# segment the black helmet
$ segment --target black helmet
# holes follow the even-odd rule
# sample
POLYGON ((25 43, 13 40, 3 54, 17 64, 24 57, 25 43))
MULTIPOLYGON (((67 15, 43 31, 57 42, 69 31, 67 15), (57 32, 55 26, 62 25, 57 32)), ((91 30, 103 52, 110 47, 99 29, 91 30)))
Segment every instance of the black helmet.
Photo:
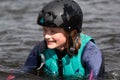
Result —
POLYGON ((71 0, 55 0, 51 2, 50 2, 45 6, 43 8, 40 12, 37 20, 37 24, 38 24, 42 26, 49 27, 59 27, 63 28, 67 31, 71 31, 71 30, 75 29, 79 32, 81 32, 82 26, 83 16, 82 11, 80 7, 75 1, 71 0))

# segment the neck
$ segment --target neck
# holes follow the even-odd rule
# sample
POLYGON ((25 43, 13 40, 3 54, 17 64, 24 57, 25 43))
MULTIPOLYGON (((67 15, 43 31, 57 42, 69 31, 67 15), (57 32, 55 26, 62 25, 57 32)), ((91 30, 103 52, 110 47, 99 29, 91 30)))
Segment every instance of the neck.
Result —
POLYGON ((66 49, 62 50, 59 50, 57 49, 55 50, 57 55, 59 59, 61 59, 67 54, 67 50, 66 49))

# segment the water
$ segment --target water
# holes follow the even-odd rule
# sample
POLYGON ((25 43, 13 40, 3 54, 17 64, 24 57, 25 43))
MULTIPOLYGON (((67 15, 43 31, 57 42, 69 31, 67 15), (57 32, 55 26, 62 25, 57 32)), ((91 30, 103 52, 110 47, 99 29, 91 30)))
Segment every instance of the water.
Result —
MULTIPOLYGON (((51 0, 4 0, 0 0, 0 75, 1 79, 5 80, 5 76, 7 75, 7 71, 8 71, 12 68, 17 68, 21 67, 24 63, 30 51, 36 43, 43 39, 42 36, 42 32, 40 27, 36 23, 36 19, 40 10, 44 4, 45 4, 51 0)), ((120 55, 120 29, 120 0, 76 0, 81 6, 82 10, 83 8, 84 17, 83 32, 88 34, 92 36, 96 41, 97 44, 102 51, 105 59, 105 68, 107 74, 108 72, 109 77, 110 78, 106 77, 106 80, 119 80, 120 78, 120 59, 119 61, 120 55)), ((20 80, 25 80, 29 79, 30 80, 31 77, 21 77, 18 79, 23 78, 20 80)), ((32 76, 33 80, 39 79, 35 77, 37 76, 32 76)), ((30 73, 29 76, 31 75, 30 73)))

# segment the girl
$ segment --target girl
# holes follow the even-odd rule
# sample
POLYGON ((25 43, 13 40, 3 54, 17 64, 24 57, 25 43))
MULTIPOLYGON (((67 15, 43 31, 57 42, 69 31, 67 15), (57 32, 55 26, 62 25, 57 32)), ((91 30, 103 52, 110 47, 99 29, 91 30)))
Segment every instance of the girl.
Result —
POLYGON ((62 80, 66 79, 70 80, 72 79, 76 80, 77 79, 89 78, 89 80, 97 79, 99 78, 103 78, 104 67, 102 57, 101 52, 97 46, 96 45, 93 39, 89 36, 81 33, 82 29, 83 15, 82 11, 80 7, 75 1, 71 0, 67 1, 68 0, 54 0, 45 5, 40 12, 37 20, 37 24, 43 27, 43 32, 44 40, 35 46, 28 57, 28 58, 24 66, 24 70, 25 72, 29 72, 40 75, 41 76, 46 75, 50 77, 59 77, 57 78, 62 80))

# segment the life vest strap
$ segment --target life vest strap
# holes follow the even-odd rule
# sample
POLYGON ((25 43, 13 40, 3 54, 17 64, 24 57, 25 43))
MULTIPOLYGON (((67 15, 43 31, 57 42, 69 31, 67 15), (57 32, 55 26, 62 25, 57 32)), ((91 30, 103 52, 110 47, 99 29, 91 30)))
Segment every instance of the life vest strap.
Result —
POLYGON ((58 64, 58 68, 59 74, 58 76, 60 80, 63 80, 63 67, 62 60, 60 59, 58 59, 57 64, 58 64))

